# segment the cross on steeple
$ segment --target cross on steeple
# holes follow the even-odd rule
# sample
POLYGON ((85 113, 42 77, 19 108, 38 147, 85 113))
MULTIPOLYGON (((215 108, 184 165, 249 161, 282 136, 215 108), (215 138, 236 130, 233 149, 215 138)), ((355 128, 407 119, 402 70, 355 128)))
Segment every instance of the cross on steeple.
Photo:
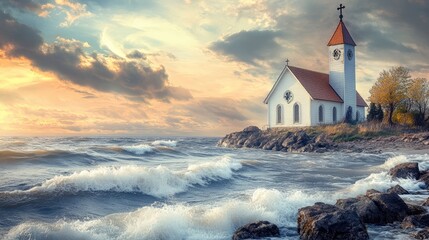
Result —
POLYGON ((343 18, 342 11, 343 8, 344 10, 345 6, 341 4, 339 5, 341 6, 336 9, 340 11, 340 16, 339 17, 341 22, 343 18))
POLYGON ((289 59, 288 59, 284 62, 286 62, 286 66, 289 66, 289 59))

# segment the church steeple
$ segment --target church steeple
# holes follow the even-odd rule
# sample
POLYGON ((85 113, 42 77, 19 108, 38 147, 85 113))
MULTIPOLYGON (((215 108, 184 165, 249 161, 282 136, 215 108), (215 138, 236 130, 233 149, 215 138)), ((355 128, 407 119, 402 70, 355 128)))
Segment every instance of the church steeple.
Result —
POLYGON ((357 46, 356 45, 353 39, 347 29, 343 21, 341 19, 336 29, 329 42, 328 41, 328 46, 330 46, 342 44, 348 44, 353 46, 357 46))

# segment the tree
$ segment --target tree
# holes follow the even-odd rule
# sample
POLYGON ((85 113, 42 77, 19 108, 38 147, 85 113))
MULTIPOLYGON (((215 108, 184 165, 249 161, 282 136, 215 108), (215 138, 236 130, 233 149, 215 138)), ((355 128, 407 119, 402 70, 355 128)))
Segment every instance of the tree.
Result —
POLYGON ((370 122, 375 120, 376 116, 376 111, 377 111, 375 103, 371 102, 369 107, 367 117, 367 121, 369 121, 370 122))
POLYGON ((424 78, 414 78, 411 82, 407 90, 407 95, 409 99, 411 105, 411 109, 415 112, 415 124, 420 126, 424 125, 426 112, 429 107, 429 81, 424 78))
POLYGON ((406 99, 406 94, 407 90, 410 80, 409 70, 404 67, 401 66, 397 67, 393 67, 387 71, 383 70, 380 75, 377 81, 374 85, 370 90, 370 101, 381 105, 387 114, 387 120, 390 125, 394 124, 393 123, 392 118, 394 110, 406 99))

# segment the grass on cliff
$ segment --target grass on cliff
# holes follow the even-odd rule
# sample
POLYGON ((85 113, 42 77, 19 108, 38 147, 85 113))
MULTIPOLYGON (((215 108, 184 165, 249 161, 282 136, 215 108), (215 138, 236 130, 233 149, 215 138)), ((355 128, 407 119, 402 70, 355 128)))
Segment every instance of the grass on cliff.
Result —
POLYGON ((318 126, 310 129, 312 131, 316 134, 326 133, 333 141, 339 142, 352 141, 366 139, 371 139, 377 137, 393 136, 404 132, 403 127, 395 126, 391 126, 380 123, 375 123, 368 122, 355 125, 345 124, 345 123, 333 125, 318 126))

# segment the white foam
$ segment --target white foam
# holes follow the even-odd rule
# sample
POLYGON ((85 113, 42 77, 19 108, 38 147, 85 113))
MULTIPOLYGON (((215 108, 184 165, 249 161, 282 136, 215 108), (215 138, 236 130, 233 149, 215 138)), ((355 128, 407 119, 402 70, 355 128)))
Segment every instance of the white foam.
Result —
POLYGON ((132 165, 116 167, 99 167, 95 169, 76 172, 67 176, 62 175, 56 176, 42 183, 41 186, 37 186, 25 191, 13 191, 12 193, 62 192, 99 191, 134 192, 140 192, 157 197, 167 197, 185 191, 192 185, 205 185, 212 181, 232 178, 233 171, 239 170, 242 166, 240 163, 227 157, 224 157, 219 160, 190 165, 187 169, 175 171, 163 166, 152 167, 138 166, 132 165))
POLYGON ((37 236, 42 239, 49 238, 62 238, 62 236, 70 236, 70 238, 91 239, 216 239, 230 239, 234 230, 241 225, 260 220, 268 220, 280 226, 296 226, 296 215, 298 208, 309 205, 326 197, 321 195, 307 194, 301 191, 283 192, 273 189, 257 189, 238 199, 230 199, 219 203, 191 206, 182 204, 155 206, 147 206, 128 213, 113 214, 96 220, 66 222, 61 220, 51 224, 45 223, 23 223, 11 229, 6 236, 6 239, 15 239, 25 236, 37 236))
POLYGON ((400 156, 396 156, 389 158, 380 166, 379 167, 383 169, 388 170, 394 167, 399 164, 404 163, 409 161, 405 155, 398 155, 400 156))
POLYGON ((163 146, 172 147, 176 147, 177 143, 177 141, 173 140, 156 140, 151 143, 151 145, 156 146, 163 146))
POLYGON ((403 179, 399 178, 394 180, 386 171, 382 171, 384 172, 370 174, 369 176, 363 179, 357 181, 349 187, 344 190, 350 197, 355 196, 359 194, 363 194, 369 189, 375 189, 379 191, 385 191, 389 188, 398 184, 402 186, 405 189, 409 191, 417 191, 421 189, 425 188, 425 184, 414 179, 403 179))
POLYGON ((409 162, 415 162, 419 163, 419 169, 420 171, 424 171, 429 169, 429 154, 412 154, 408 155, 400 155, 389 158, 381 165, 377 167, 386 170, 388 170, 394 167, 399 164, 409 162))
POLYGON ((150 146, 146 144, 138 144, 140 145, 126 146, 120 147, 124 150, 135 154, 142 155, 147 153, 152 152, 154 151, 154 147, 150 146))

